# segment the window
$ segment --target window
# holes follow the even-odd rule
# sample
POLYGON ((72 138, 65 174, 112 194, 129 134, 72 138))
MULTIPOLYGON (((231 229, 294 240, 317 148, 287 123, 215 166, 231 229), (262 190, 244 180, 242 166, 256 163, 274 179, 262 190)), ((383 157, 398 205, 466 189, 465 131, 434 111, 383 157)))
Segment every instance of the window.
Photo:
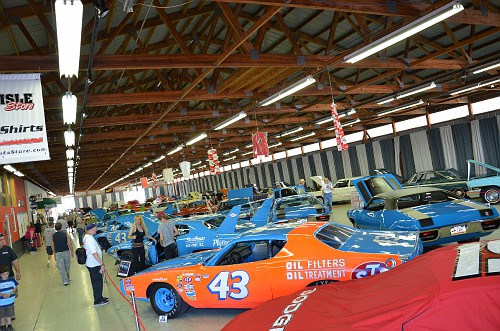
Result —
POLYGON ((322 150, 323 149, 325 149, 336 146, 336 139, 334 138, 332 139, 331 139, 320 142, 322 150))
POLYGON ((348 144, 349 143, 350 143, 363 140, 364 133, 365 132, 362 131, 358 132, 346 135, 345 138, 348 144))
POLYGON ((274 154, 274 159, 276 160, 286 158, 286 151, 281 151, 283 152, 274 153, 273 156, 274 154))
POLYGON ((177 224, 175 225, 179 232, 179 236, 181 236, 185 235, 189 233, 189 227, 187 225, 183 224, 177 224))
POLYGON ((231 170, 231 165, 227 165, 223 167, 223 171, 227 171, 231 170))
POLYGON ((500 101, 500 97, 490 99, 481 101, 473 103, 472 106, 473 113, 476 114, 484 113, 497 110, 500 109, 500 104, 499 106, 500 101))
POLYGON ((395 123, 395 128, 397 132, 401 132, 407 130, 413 129, 419 127, 426 126, 427 124, 427 120, 425 115, 398 122, 395 123))
POLYGON ((246 160, 247 161, 242 161, 241 163, 241 167, 246 167, 250 166, 250 161, 246 160))
POLYGON ((240 164, 239 163, 235 163, 231 165, 231 167, 234 171, 234 169, 239 169, 240 168, 240 164))
POLYGON ((438 112, 432 113, 429 115, 430 121, 431 124, 435 124, 439 123, 453 120, 459 118, 465 117, 469 114, 467 105, 463 105, 463 106, 456 107, 442 111, 438 112))
POLYGON ((250 162, 252 165, 259 164, 260 164, 260 159, 256 158, 252 159, 251 158, 250 162))
POLYGON ((286 243, 284 240, 258 240, 254 241, 239 242, 233 245, 219 260, 215 265, 229 265, 253 262, 265 260, 273 257, 283 248, 286 243))
POLYGON ((393 134, 393 131, 392 124, 388 124, 386 125, 385 125, 367 130, 367 134, 372 138, 390 134, 393 134))
POLYGON ((272 161, 272 155, 267 156, 269 157, 262 157, 262 163, 268 162, 272 161))
POLYGON ((307 153, 320 150, 320 144, 318 143, 314 143, 312 144, 311 144, 303 146, 303 149, 304 153, 307 153))
POLYGON ((302 153, 302 148, 300 147, 296 147, 298 148, 294 148, 287 151, 289 158, 290 156, 301 155, 302 153))

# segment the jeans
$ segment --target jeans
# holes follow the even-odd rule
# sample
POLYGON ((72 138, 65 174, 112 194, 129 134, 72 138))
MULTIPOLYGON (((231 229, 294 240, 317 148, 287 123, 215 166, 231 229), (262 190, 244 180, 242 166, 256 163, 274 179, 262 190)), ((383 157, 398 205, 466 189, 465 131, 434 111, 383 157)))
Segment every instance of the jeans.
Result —
POLYGON ((70 251, 68 250, 66 251, 60 252, 56 252, 56 265, 59 272, 62 280, 64 284, 68 284, 69 282, 70 274, 69 276, 70 270, 70 251))
POLYGON ((326 212, 330 213, 332 210, 332 194, 331 192, 329 193, 324 193, 323 197, 324 201, 324 203, 328 211, 326 212))
POLYGON ((97 266, 95 267, 86 267, 89 271, 93 290, 94 304, 100 303, 103 299, 102 295, 103 287, 103 277, 101 271, 100 273, 101 266, 97 266))
POLYGON ((168 260, 174 257, 175 257, 175 252, 176 244, 174 243, 171 244, 164 247, 164 256, 165 260, 168 260))
POLYGON ((132 250, 133 259, 132 264, 132 270, 130 274, 131 275, 132 275, 145 269, 145 250, 144 246, 140 246, 142 247, 133 247, 132 250))
POLYGON ((84 229, 78 228, 77 229, 79 241, 80 244, 83 243, 84 229))

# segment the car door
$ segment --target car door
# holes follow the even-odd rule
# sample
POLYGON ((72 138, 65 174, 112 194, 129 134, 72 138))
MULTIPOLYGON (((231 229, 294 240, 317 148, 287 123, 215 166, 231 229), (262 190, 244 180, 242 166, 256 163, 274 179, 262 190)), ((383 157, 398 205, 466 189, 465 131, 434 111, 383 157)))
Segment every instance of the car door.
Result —
POLYGON ((213 265, 202 267, 200 275, 200 286, 194 286, 203 292, 203 305, 209 307, 218 308, 228 308, 251 307, 271 299, 272 295, 268 264, 266 253, 261 250, 266 241, 264 240, 241 240, 222 250, 217 260, 213 265))

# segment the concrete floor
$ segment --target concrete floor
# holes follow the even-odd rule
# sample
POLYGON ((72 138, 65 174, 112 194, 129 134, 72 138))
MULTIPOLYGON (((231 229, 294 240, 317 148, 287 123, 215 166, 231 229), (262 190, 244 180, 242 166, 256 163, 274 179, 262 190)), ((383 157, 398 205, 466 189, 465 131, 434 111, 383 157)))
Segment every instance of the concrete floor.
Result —
MULTIPOLYGON (((14 330, 23 331, 33 330, 42 331, 57 331, 61 330, 82 331, 107 331, 111 330, 120 331, 136 330, 134 316, 127 299, 123 298, 120 293, 113 285, 119 286, 119 279, 115 277, 117 268, 112 259, 105 255, 104 259, 111 277, 107 279, 104 289, 104 296, 110 297, 110 304, 97 308, 93 306, 92 290, 87 268, 78 264, 73 258, 70 272, 72 280, 69 286, 63 286, 59 275, 54 265, 47 267, 47 261, 44 246, 34 254, 26 254, 20 258, 22 278, 20 282, 19 295, 15 302, 16 319, 13 323, 14 330)), ((237 309, 190 309, 185 314, 178 318, 170 320, 166 323, 159 323, 158 318, 148 303, 138 302, 139 315, 142 320, 146 330, 173 330, 180 331, 185 330, 208 331, 219 330, 236 315, 244 311, 237 309)), ((335 205, 330 220, 349 225, 346 214, 351 205, 335 205)), ((496 231, 485 239, 500 239, 500 231, 496 231)), ((500 206, 495 207, 500 211, 500 206)))

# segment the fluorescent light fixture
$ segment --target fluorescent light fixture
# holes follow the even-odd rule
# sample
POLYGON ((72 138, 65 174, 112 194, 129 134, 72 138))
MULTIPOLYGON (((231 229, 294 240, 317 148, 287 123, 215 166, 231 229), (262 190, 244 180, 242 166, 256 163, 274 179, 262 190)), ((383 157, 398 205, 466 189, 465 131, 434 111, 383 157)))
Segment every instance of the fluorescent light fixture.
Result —
POLYGON ((180 145, 178 146, 167 153, 167 155, 171 155, 180 151, 180 149, 181 151, 183 147, 184 146, 180 145))
POLYGON ((450 95, 454 95, 463 93, 479 88, 494 84, 500 81, 500 78, 496 77, 493 77, 493 78, 477 83, 467 86, 454 90, 449 92, 450 95))
POLYGON ((376 102, 377 104, 381 105, 387 103, 388 103, 395 100, 396 99, 395 96, 391 96, 384 98, 376 102))
POLYGON ((72 174, 74 169, 73 167, 68 167, 67 171, 68 169, 68 174, 72 174))
POLYGON ((232 160, 236 158, 236 156, 234 156, 221 160, 224 162, 232 160))
POLYGON ((380 51, 419 32, 424 30, 433 25, 440 22, 453 15, 463 10, 464 8, 459 1, 453 1, 418 19, 401 28, 396 31, 385 36, 344 57, 344 62, 350 63, 354 63, 380 51))
POLYGON ((315 122, 315 124, 319 125, 324 124, 328 122, 329 122, 333 121, 333 117, 332 116, 328 116, 328 117, 322 119, 315 122))
POLYGON ((347 110, 347 115, 349 116, 357 113, 357 111, 353 108, 351 108, 348 112, 347 110))
POLYGON ((64 124, 74 124, 76 121, 77 101, 77 97, 70 92, 67 92, 62 98, 63 120, 64 124))
POLYGON ((222 155, 226 156, 227 155, 238 152, 239 150, 239 148, 236 148, 232 149, 228 151, 222 153, 222 155))
POLYGON ((278 143, 271 145, 268 146, 268 148, 273 148, 283 145, 281 144, 283 143, 279 142, 278 143))
POLYGON ((376 115, 380 117, 381 116, 396 112, 402 110, 420 105, 424 103, 422 99, 419 100, 411 103, 409 103, 404 105, 378 113, 376 115))
POLYGON ((74 167, 74 161, 70 159, 71 160, 67 160, 67 167, 74 167))
POLYGON ((2 167, 5 167, 3 168, 13 173, 17 171, 15 168, 10 165, 6 165, 2 167))
POLYGON ((500 66, 500 60, 497 60, 477 67, 472 70, 473 75, 474 74, 477 74, 486 71, 491 70, 500 66))
POLYGON ((136 173, 139 172, 143 170, 143 167, 142 166, 136 169, 136 173))
POLYGON ((80 0, 56 0, 55 5, 57 38, 58 46, 59 69, 61 77, 65 76, 69 78, 73 76, 78 77, 80 58, 81 37, 82 31, 83 6, 80 0))
MULTIPOLYGON (((361 121, 360 120, 359 118, 354 120, 353 120, 343 123, 342 124, 343 128, 345 126, 349 126, 357 123, 361 121)), ((331 131, 335 129, 335 127, 332 127, 327 129, 329 131, 331 131)))
POLYGON ((56 196, 53 192, 49 191, 48 190, 48 194, 54 197, 56 196))
POLYGON ((196 166, 202 163, 202 161, 199 161, 192 163, 191 166, 196 166))
POLYGON ((14 172, 15 175, 19 177, 24 177, 24 174, 21 172, 19 171, 14 172))
POLYGON ((253 151, 250 151, 248 152, 243 153, 240 155, 244 156, 248 155, 253 154, 253 151))
POLYGON ((146 164, 142 167, 144 168, 152 166, 152 162, 150 162, 146 164))
POLYGON ((437 85, 433 82, 431 82, 431 83, 419 86, 416 87, 397 94, 396 98, 399 99, 415 94, 431 89, 435 88, 436 86, 437 85))
POLYGON ((161 161, 162 160, 166 158, 164 157, 166 156, 162 155, 161 156, 153 160, 152 162, 156 163, 157 162, 161 161))
POLYGON ((66 155, 67 159, 74 159, 74 155, 75 155, 74 149, 70 148, 66 150, 66 155))
POLYGON ((307 134, 297 137, 290 139, 290 141, 295 141, 303 139, 314 136, 315 134, 315 132, 310 132, 312 133, 307 134))
POLYGON ((269 105, 290 95, 316 82, 315 78, 310 75, 306 77, 276 93, 265 99, 259 103, 259 106, 265 106, 269 105))
POLYGON ((301 126, 298 127, 287 131, 285 131, 277 135, 276 138, 280 138, 291 134, 299 132, 303 130, 303 127, 301 126))
POLYGON ((202 133, 188 141, 187 143, 186 141, 186 146, 192 145, 193 144, 201 140, 206 138, 207 136, 207 134, 203 132, 204 133, 202 133))
POLYGON ((69 130, 68 130, 64 132, 65 145, 68 147, 70 146, 74 146, 75 144, 75 135, 73 131, 69 130))
POLYGON ((243 147, 247 148, 253 148, 253 144, 248 144, 243 147))
POLYGON ((244 112, 239 112, 241 113, 236 114, 222 122, 218 124, 214 127, 214 130, 219 130, 224 128, 246 117, 248 115, 244 112))

